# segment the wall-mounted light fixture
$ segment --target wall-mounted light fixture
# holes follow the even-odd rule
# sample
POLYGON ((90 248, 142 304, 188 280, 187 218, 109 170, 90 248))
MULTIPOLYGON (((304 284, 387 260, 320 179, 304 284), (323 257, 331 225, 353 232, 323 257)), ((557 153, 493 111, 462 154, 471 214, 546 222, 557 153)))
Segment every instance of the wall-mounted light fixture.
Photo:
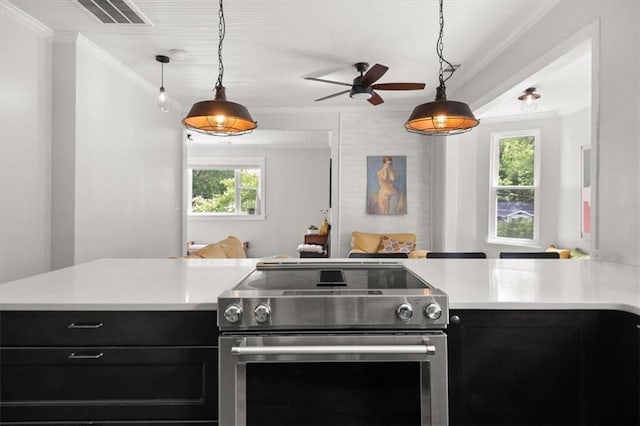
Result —
POLYGON ((218 51, 219 71, 215 91, 214 100, 208 100, 195 103, 182 122, 187 129, 216 136, 232 136, 250 133, 257 127, 257 123, 253 120, 246 107, 240 104, 227 101, 226 97, 225 88, 222 83, 224 71, 222 56, 222 49, 225 32, 225 23, 222 0, 219 0, 219 38, 218 51))
POLYGON ((528 87, 518 98, 521 102, 521 108, 523 111, 526 110, 532 111, 537 109, 538 105, 537 100, 542 96, 534 91, 537 89, 534 87, 528 87))
POLYGON ((162 55, 156 55, 155 60, 161 63, 161 86, 157 98, 156 103, 160 111, 165 112, 169 111, 169 98, 167 93, 164 87, 164 83, 163 79, 164 75, 164 64, 170 63, 170 58, 166 56, 162 55))
POLYGON ((436 135, 447 136, 467 132, 479 124, 479 120, 475 118, 469 106, 465 103, 447 100, 445 83, 453 74, 457 68, 443 58, 443 31, 444 25, 443 0, 440 0, 440 30, 436 48, 439 59, 439 85, 436 90, 436 97, 434 101, 416 106, 405 124, 406 131, 427 135, 436 135), (450 73, 446 79, 443 75, 445 71, 450 73), (448 64, 448 68, 443 70, 443 63, 448 64))

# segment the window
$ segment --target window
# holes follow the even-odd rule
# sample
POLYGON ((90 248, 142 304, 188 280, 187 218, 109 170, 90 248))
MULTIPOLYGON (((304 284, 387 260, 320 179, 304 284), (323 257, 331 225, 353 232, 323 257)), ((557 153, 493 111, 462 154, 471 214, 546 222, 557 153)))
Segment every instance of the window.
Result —
POLYGON ((539 240, 539 167, 540 135, 538 130, 530 130, 521 132, 497 133, 492 134, 491 157, 491 188, 489 208, 489 242, 518 245, 537 245, 539 240))
POLYGON ((190 162, 187 168, 187 208, 190 216, 215 217, 225 217, 264 218, 263 183, 264 159, 209 159, 199 158, 190 162))

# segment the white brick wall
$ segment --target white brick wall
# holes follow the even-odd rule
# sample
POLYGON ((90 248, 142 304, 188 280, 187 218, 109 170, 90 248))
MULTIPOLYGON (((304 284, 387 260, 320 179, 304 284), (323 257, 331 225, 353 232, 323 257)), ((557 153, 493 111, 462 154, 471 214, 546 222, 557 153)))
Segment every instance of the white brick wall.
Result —
POLYGON ((429 138, 409 133, 403 128, 409 112, 393 112, 374 111, 342 113, 340 127, 340 173, 339 218, 340 222, 339 251, 332 256, 346 256, 350 250, 351 232, 355 230, 365 232, 385 233, 400 232, 414 232, 417 237, 417 249, 429 249, 431 245, 431 208, 433 143, 429 138), (407 214, 390 216, 380 215, 367 215, 366 210, 366 156, 407 156, 407 214))

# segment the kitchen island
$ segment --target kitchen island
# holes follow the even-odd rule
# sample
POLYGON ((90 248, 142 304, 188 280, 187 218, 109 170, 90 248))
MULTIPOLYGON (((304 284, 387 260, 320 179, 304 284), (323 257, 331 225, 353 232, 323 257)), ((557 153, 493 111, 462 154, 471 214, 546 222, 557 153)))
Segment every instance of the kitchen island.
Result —
MULTIPOLYGON (((217 296, 237 283, 252 270, 259 259, 102 259, 0 285, 0 310, 217 310, 217 296)), ((640 268, 608 262, 580 260, 450 259, 407 259, 402 261, 417 275, 448 294, 451 309, 596 309, 625 311, 640 316, 640 268)), ((363 259, 322 259, 329 262, 361 262, 363 259)), ((318 259, 291 259, 290 262, 312 262, 318 259)))
MULTIPOLYGON (((143 421, 176 424, 217 424, 217 295, 230 288, 253 270, 257 259, 104 259, 0 285, 0 336, 2 372, 0 410, 1 424, 80 424, 139 424, 143 421)), ((604 262, 587 261, 471 259, 402 260, 415 274, 449 294, 450 320, 448 331, 450 424, 638 424, 638 345, 640 334, 640 268, 604 262)), ((327 259, 331 262, 358 262, 362 260, 327 259)), ((316 259, 290 259, 302 264, 316 259)))

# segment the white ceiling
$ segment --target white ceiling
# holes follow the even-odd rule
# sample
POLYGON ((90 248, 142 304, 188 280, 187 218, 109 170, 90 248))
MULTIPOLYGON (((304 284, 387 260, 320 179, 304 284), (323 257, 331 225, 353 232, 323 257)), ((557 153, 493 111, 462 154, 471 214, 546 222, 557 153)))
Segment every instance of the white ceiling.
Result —
MULTIPOLYGON (((438 67, 435 45, 438 34, 438 0, 227 0, 224 7, 227 28, 223 51, 224 79, 228 99, 246 105, 250 111, 272 108, 366 108, 389 109, 416 105, 434 98, 438 67), (305 75, 349 82, 357 75, 351 64, 361 61, 384 64, 390 69, 378 82, 424 82, 427 86, 424 91, 397 92, 379 91, 386 103, 375 107, 362 100, 352 100, 346 95, 319 102, 313 100, 340 91, 347 87, 304 80, 305 75)), ((74 0, 8 0, 14 5, 56 32, 78 32, 149 82, 160 86, 160 64, 154 60, 156 54, 170 55, 170 49, 184 49, 187 57, 181 62, 175 57, 165 66, 164 85, 172 98, 187 107, 195 102, 211 98, 217 76, 218 0, 133 0, 132 5, 150 21, 151 25, 102 24, 74 0)), ((509 43, 543 16, 559 0, 446 0, 444 4, 445 22, 444 53, 449 62, 463 65, 448 84, 450 90, 468 79, 509 43)), ((545 89, 557 89, 540 74, 535 79, 546 101, 545 89)), ((515 113, 502 108, 500 115, 515 113)), ((526 86, 512 89, 520 93, 526 86)), ((484 114, 493 115, 486 107, 484 114)))

